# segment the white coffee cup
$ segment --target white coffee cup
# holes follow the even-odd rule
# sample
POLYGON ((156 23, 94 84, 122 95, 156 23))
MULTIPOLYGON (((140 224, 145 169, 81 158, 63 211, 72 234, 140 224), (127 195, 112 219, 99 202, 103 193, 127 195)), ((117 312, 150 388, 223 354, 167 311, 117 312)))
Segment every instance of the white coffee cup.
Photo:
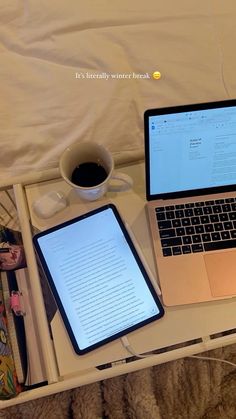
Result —
POLYGON ((92 201, 99 199, 108 191, 123 191, 133 187, 133 182, 129 175, 114 171, 114 161, 111 153, 101 144, 93 142, 82 142, 80 143, 76 143, 66 148, 60 158, 59 165, 60 173, 63 178, 69 185, 75 189, 79 197, 85 200, 92 201), (93 186, 81 186, 72 182, 72 174, 76 168, 83 163, 92 163, 90 162, 96 163, 104 168, 107 174, 105 180, 100 183, 93 186), (110 181, 114 180, 119 181, 112 185, 110 181))

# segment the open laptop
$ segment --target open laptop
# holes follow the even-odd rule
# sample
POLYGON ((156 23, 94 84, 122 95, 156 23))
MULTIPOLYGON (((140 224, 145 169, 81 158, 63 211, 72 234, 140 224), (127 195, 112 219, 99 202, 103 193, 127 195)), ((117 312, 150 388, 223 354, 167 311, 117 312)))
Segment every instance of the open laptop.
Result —
POLYGON ((147 207, 157 267, 164 303, 168 306, 201 302, 236 296, 236 99, 218 102, 188 105, 148 110, 144 113, 145 137, 145 155, 147 207))

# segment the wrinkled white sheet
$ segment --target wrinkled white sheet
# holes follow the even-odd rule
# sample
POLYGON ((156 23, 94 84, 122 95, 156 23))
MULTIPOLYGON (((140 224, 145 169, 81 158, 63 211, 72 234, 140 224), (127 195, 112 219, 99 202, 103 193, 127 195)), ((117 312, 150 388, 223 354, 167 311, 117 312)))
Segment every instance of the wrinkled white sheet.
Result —
POLYGON ((236 97, 236 61, 235 54, 236 32, 236 0, 217 1, 213 0, 148 0, 144 1, 136 0, 85 0, 38 0, 1 0, 0 15, 0 178, 58 166, 58 157, 66 146, 77 141, 101 141, 114 153, 133 156, 136 151, 143 150, 143 113, 147 108, 223 99, 236 97), (150 78, 111 79, 111 74, 149 74, 150 78), (154 80, 151 75, 156 69, 162 73, 161 80, 154 80), (90 74, 109 74, 108 78, 91 79, 90 74))

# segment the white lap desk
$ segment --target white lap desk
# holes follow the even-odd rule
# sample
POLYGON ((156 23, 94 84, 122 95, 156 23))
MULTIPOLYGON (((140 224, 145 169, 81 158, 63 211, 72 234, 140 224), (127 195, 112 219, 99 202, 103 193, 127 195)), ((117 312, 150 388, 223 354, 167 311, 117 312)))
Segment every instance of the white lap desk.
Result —
MULTIPOLYGON (((131 175, 134 181, 134 185, 133 190, 125 192, 109 193, 105 198, 95 202, 89 203, 82 202, 78 197, 73 189, 62 180, 47 182, 41 184, 29 186, 26 189, 31 216, 32 224, 41 230, 81 214, 103 204, 108 201, 112 201, 119 209, 123 217, 129 224, 139 244, 152 271, 156 275, 155 266, 152 255, 152 248, 145 208, 144 169, 143 164, 137 164, 121 169, 131 175), (52 189, 64 192, 68 199, 69 205, 65 210, 53 217, 47 220, 43 220, 36 217, 31 209, 32 202, 43 194, 52 189)), ((130 334, 129 339, 131 344, 137 353, 141 353, 158 348, 162 348, 184 342, 203 337, 205 342, 207 336, 227 330, 236 328, 236 298, 233 299, 210 303, 199 304, 166 309, 166 313, 163 319, 130 334)), ((92 359, 92 364, 99 362, 99 363, 108 362, 109 354, 117 352, 118 359, 123 356, 129 356, 119 343, 108 344, 110 345, 87 356, 92 359)), ((86 357, 83 357, 84 364, 86 357)))
MULTIPOLYGON (((52 344, 52 353, 55 349, 55 358, 51 356, 47 369, 49 374, 48 385, 39 389, 23 393, 19 397, 21 402, 31 399, 92 382, 172 360, 236 342, 236 298, 207 303, 165 308, 165 315, 162 319, 129 334, 128 337, 130 344, 136 352, 141 354, 150 351, 157 350, 156 354, 143 359, 136 359, 131 362, 114 364, 108 368, 100 370, 94 367, 131 357, 119 340, 110 343, 86 355, 79 356, 74 353, 59 314, 55 315, 53 326, 57 331, 52 344)), ((157 278, 145 208, 144 163, 139 163, 122 167, 122 171, 130 175, 134 181, 133 190, 115 193, 108 193, 106 197, 96 202, 82 202, 71 188, 61 178, 43 181, 28 185, 24 181, 24 186, 19 190, 26 194, 31 222, 36 228, 42 230, 72 218, 108 202, 113 202, 118 208, 124 220, 128 222, 143 252, 145 258, 155 277, 157 278), (62 191, 66 196, 69 203, 68 207, 48 220, 39 219, 32 211, 32 203, 41 196, 51 190, 62 191)), ((45 338, 41 333, 41 340, 45 338)), ((15 404, 11 400, 8 404, 15 404)))

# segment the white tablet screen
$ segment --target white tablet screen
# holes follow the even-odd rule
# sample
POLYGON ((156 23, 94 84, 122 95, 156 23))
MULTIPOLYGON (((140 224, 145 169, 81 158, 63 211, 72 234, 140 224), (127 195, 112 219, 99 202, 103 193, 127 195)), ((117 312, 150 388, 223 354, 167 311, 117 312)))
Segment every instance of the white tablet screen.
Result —
POLYGON ((43 234, 37 238, 37 242, 49 272, 59 298, 80 351, 83 351, 121 332, 133 327, 154 317, 161 317, 161 307, 157 298, 141 267, 134 255, 133 250, 126 238, 116 217, 112 206, 106 206, 105 209, 93 212, 82 218, 43 234))

